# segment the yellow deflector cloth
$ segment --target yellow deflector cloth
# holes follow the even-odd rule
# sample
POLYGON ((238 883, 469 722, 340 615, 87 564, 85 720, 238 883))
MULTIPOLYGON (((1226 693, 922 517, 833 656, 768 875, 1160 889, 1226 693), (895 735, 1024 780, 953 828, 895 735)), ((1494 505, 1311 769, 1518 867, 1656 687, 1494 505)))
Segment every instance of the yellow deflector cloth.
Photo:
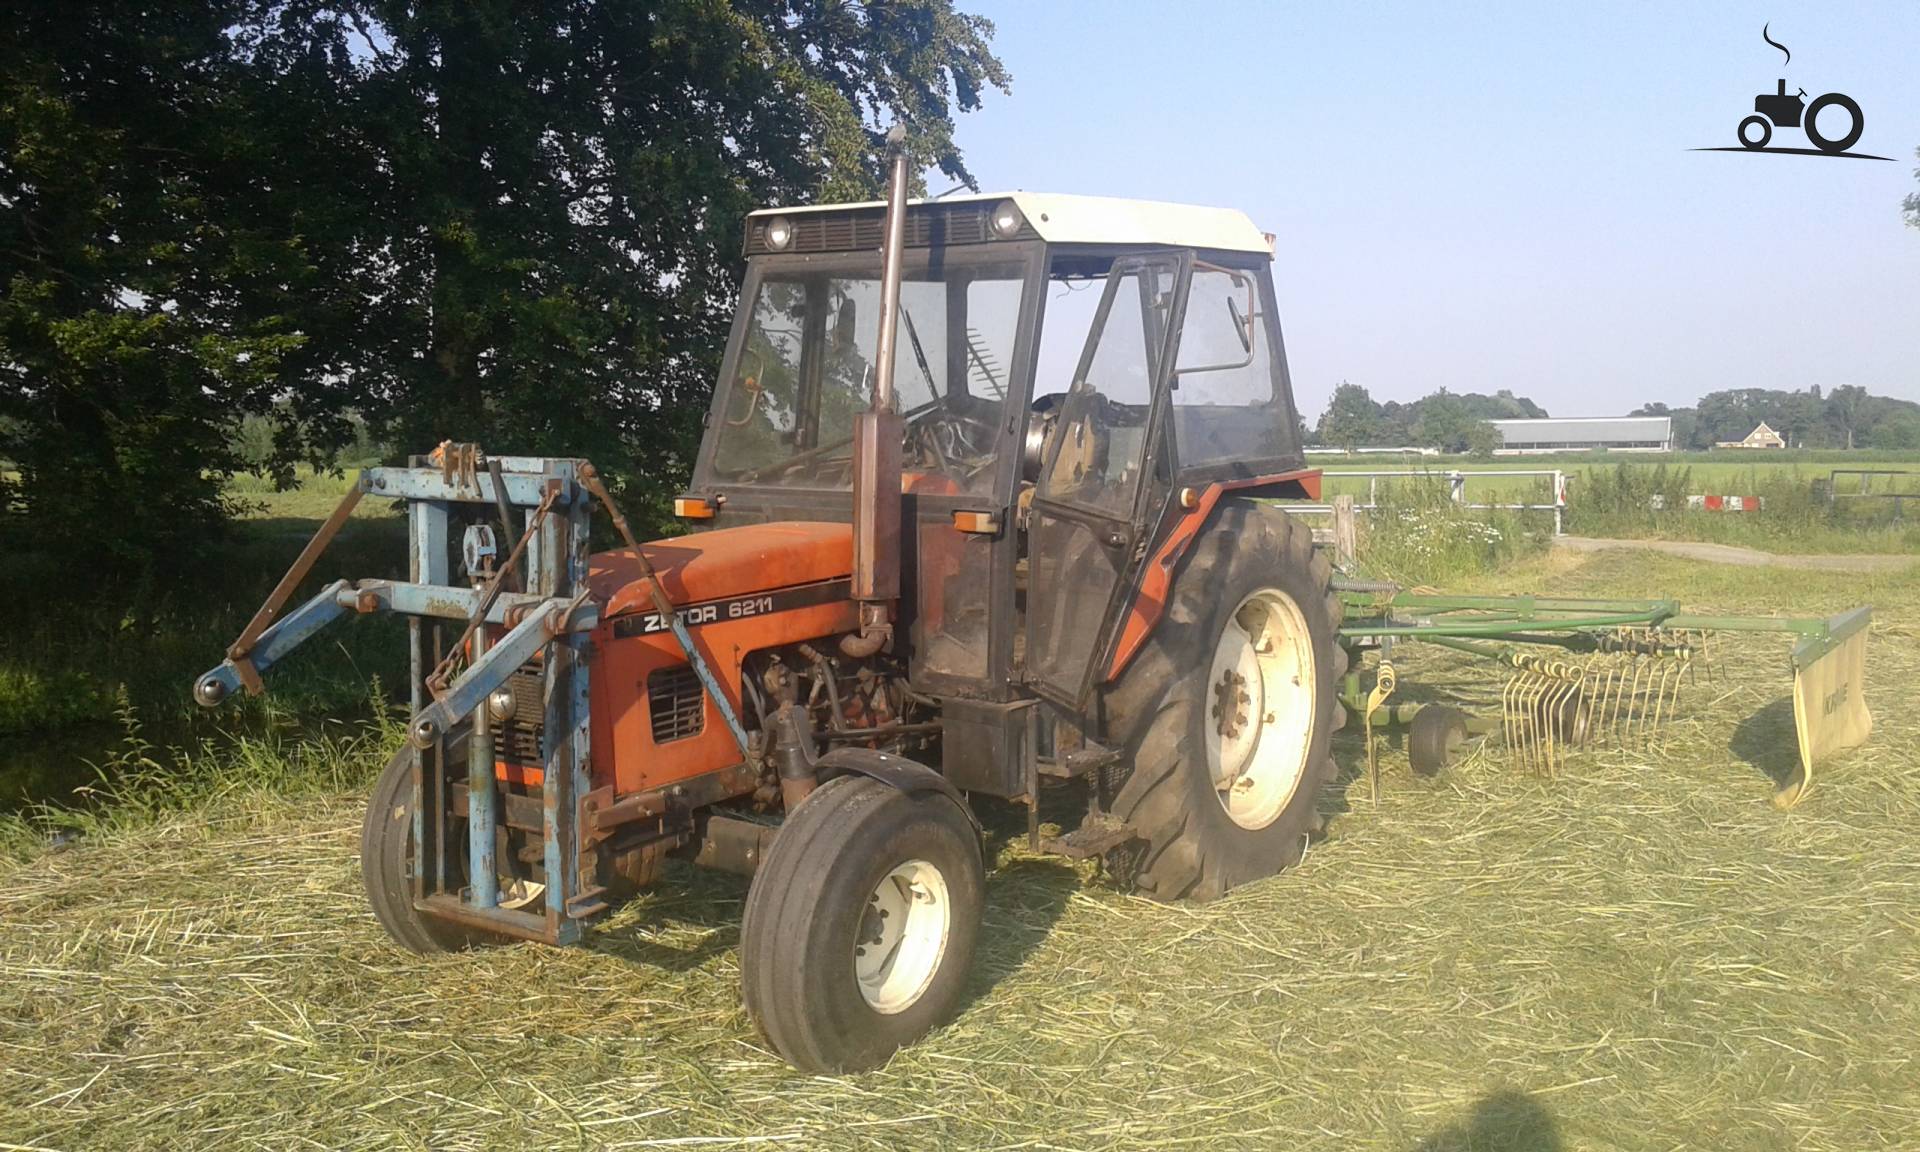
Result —
POLYGON ((1866 643, 1871 609, 1862 607, 1830 619, 1826 636, 1809 637, 1794 648, 1794 705, 1800 772, 1774 796, 1775 805, 1784 809, 1796 805, 1811 788, 1815 760, 1865 742, 1873 726, 1864 696, 1866 643))

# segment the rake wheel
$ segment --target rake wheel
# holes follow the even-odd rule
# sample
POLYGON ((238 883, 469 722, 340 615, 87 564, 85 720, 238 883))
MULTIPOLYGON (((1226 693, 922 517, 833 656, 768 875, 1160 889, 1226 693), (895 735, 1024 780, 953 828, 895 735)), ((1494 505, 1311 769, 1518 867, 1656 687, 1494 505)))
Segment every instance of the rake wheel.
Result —
POLYGON ((1427 705, 1415 714, 1408 731, 1408 750, 1412 772, 1424 777, 1435 777, 1451 763, 1457 750, 1469 739, 1468 715, 1459 709, 1444 705, 1427 705))

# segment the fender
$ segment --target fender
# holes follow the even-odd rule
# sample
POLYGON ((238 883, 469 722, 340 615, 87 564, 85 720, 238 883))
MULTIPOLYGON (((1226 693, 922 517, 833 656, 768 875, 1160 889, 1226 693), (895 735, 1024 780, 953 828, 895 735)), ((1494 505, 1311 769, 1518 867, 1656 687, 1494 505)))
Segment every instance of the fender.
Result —
POLYGON ((946 777, 930 768, 903 757, 866 748, 842 747, 829 752, 815 762, 819 780, 823 783, 837 776, 849 774, 863 775, 910 795, 935 791, 945 796, 958 806, 978 833, 983 832, 982 826, 962 794, 946 777))
POLYGON ((1157 624, 1169 600, 1176 567, 1220 500, 1227 495, 1320 499, 1322 472, 1318 469, 1303 469, 1274 474, 1213 482, 1199 488, 1181 488, 1174 503, 1177 509, 1170 527, 1163 532, 1160 545, 1148 559, 1138 579, 1135 592, 1126 609, 1110 662, 1100 681, 1110 683, 1119 678, 1157 624))

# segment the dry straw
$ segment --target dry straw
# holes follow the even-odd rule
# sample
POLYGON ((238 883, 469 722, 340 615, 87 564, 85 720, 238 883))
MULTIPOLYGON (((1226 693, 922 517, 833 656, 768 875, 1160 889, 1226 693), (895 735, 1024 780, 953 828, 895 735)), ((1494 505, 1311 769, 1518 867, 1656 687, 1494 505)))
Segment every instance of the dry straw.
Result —
MULTIPOLYGON (((5 866, 0 880, 0 1146, 51 1148, 1127 1148, 1787 1148, 1844 1151, 1909 1144, 1920 1126, 1920 734, 1911 706, 1920 674, 1920 579, 1736 575, 1670 561, 1604 559, 1573 570, 1538 567, 1485 585, 1531 579, 1568 594, 1678 592, 1701 609, 1831 611, 1863 598, 1877 602, 1870 697, 1879 725, 1873 744, 1832 764, 1801 809, 1774 812, 1765 775, 1791 754, 1784 649, 1759 640, 1729 649, 1728 675, 1652 748, 1577 756, 1558 781, 1525 778, 1489 748, 1435 783, 1415 781, 1393 750, 1382 803, 1367 803, 1358 743, 1344 743, 1331 831, 1298 870, 1204 907, 1156 905, 999 844, 977 977, 961 1017, 877 1073, 836 1079, 798 1077, 758 1045, 736 995, 740 882, 682 871, 575 951, 524 946, 420 960, 386 944, 357 891, 354 798, 302 804, 257 795, 5 866)), ((1486 696, 1488 683, 1450 660, 1408 656, 1405 682, 1441 695, 1486 696)))

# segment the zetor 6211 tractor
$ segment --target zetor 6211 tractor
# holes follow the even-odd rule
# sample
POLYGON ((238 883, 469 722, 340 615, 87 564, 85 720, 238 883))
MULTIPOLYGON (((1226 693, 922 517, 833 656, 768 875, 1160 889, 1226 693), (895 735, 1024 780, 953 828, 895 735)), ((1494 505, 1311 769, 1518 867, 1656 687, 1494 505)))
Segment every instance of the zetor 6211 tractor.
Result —
POLYGON ((587 461, 492 455, 452 442, 404 467, 369 469, 195 696, 209 706, 241 688, 330 620, 349 612, 397 611, 410 618, 412 709, 408 741, 377 782, 364 823, 363 871, 374 913, 396 942, 422 952, 512 938, 564 943, 656 876, 667 855, 752 875, 740 950, 745 1004, 773 1049, 808 1071, 871 1068, 954 1010, 978 936, 984 891, 982 837, 970 796, 1024 803, 1035 848, 1104 862, 1152 897, 1206 899, 1289 866, 1317 826, 1316 793, 1333 775, 1328 740, 1343 721, 1339 602, 1307 528, 1259 497, 1318 497, 1318 474, 1305 469, 1270 276, 1271 241, 1237 211, 1025 192, 907 203, 898 157, 886 202, 754 212, 747 223, 745 284, 689 492, 675 506, 689 533, 639 545, 587 461), (288 610, 290 596, 360 496, 405 500, 410 521, 410 579, 338 581, 288 610), (1040 792, 1051 786, 1084 794, 1085 820, 1055 839, 1036 836, 1040 792), (589 552, 594 508, 608 512, 627 547, 589 552))

